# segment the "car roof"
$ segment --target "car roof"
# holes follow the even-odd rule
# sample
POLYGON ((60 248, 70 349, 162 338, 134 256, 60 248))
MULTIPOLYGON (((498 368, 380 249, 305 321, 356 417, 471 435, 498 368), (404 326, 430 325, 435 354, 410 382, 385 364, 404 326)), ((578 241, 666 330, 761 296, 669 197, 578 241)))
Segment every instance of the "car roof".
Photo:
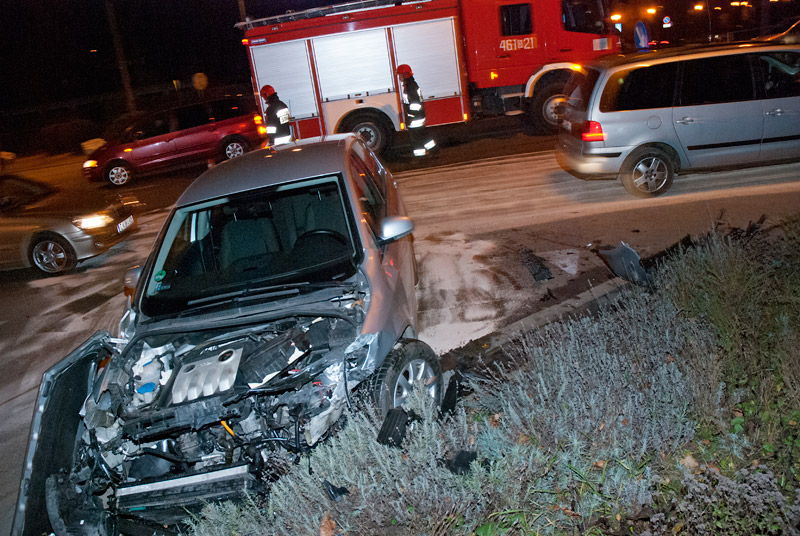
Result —
POLYGON ((779 49, 800 51, 800 45, 790 45, 774 43, 748 41, 750 42, 740 42, 720 44, 702 44, 686 45, 678 47, 603 56, 587 65, 601 69, 607 69, 625 65, 646 62, 654 62, 662 60, 713 57, 729 53, 760 52, 779 49))
POLYGON ((346 156, 357 137, 354 133, 347 133, 306 139, 278 146, 253 151, 212 168, 201 175, 185 190, 176 203, 179 207, 259 188, 281 184, 300 179, 341 172, 347 163, 346 156))

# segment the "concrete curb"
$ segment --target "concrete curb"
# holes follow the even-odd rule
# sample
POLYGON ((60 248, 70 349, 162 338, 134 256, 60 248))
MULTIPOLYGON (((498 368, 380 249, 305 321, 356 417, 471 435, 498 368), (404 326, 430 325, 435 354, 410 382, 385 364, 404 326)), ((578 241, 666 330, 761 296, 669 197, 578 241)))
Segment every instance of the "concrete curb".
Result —
POLYGON ((447 364, 443 363, 444 368, 457 367, 460 362, 459 357, 472 352, 468 349, 478 349, 484 358, 492 354, 502 351, 502 347, 527 332, 564 318, 596 311, 603 306, 611 303, 622 290, 629 287, 631 283, 619 277, 615 277, 550 307, 541 310, 527 317, 505 326, 490 334, 470 342, 460 348, 445 352, 442 357, 447 364))

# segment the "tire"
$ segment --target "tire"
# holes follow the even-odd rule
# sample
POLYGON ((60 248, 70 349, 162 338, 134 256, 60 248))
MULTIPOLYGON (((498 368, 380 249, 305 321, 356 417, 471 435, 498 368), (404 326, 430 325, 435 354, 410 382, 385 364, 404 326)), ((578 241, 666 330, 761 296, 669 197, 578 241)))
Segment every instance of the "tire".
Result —
POLYGON ((222 160, 229 160, 241 156, 249 151, 249 145, 244 141, 238 138, 233 138, 225 141, 222 148, 222 160))
POLYGON ((387 120, 376 113, 360 113, 347 118, 342 124, 339 132, 353 132, 359 134, 366 144, 374 153, 378 154, 382 153, 391 146, 393 130, 387 120))
POLYGON ((632 195, 643 198, 656 197, 662 195, 671 187, 675 172, 675 165, 672 158, 664 151, 656 147, 642 147, 634 151, 624 162, 619 175, 619 179, 625 189, 632 195))
POLYGON ((555 112, 556 105, 566 102, 566 96, 564 92, 565 81, 550 82, 535 90, 534 95, 529 107, 529 114, 533 129, 537 134, 548 135, 556 133, 558 128, 558 118, 555 112))
POLYGON ((130 165, 124 162, 119 161, 117 162, 112 162, 107 168, 104 174, 107 181, 112 185, 117 187, 127 185, 133 177, 133 174, 130 165))
POLYGON ((57 275, 72 270, 77 264, 77 257, 73 248, 66 240, 59 236, 54 234, 46 234, 35 237, 29 250, 29 258, 30 264, 42 273, 46 275, 57 275))
POLYGON ((413 390, 418 381, 422 381, 437 406, 441 404, 442 394, 442 376, 441 365, 435 352, 426 344, 417 340, 405 339, 389 354, 377 372, 373 375, 371 383, 371 394, 374 403, 381 413, 381 417, 385 417, 391 409, 402 406, 413 390))

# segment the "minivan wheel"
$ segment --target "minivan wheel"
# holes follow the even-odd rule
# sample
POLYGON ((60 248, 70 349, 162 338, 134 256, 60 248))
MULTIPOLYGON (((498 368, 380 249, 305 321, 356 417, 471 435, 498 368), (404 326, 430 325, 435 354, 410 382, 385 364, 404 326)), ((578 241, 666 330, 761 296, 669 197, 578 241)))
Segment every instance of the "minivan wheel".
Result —
POLYGON ((660 196, 668 190, 673 182, 675 166, 671 157, 664 151, 655 147, 644 147, 634 151, 624 162, 620 172, 619 179, 626 190, 633 195, 644 198, 660 196))
POLYGON ((441 365, 435 352, 426 344, 420 341, 408 339, 402 341, 387 357, 377 372, 372 376, 371 389, 373 399, 382 416, 386 415, 391 409, 402 406, 408 399, 417 385, 422 385, 438 407, 441 402, 442 394, 442 377, 441 365))
POLYGON ((115 186, 122 186, 130 182, 132 178, 132 170, 128 164, 121 162, 115 162, 110 165, 106 171, 105 176, 109 183, 115 186))
POLYGON ((241 156, 249 150, 249 148, 247 144, 241 140, 237 139, 230 139, 232 140, 227 140, 223 148, 223 155, 226 160, 230 160, 237 157, 241 156))

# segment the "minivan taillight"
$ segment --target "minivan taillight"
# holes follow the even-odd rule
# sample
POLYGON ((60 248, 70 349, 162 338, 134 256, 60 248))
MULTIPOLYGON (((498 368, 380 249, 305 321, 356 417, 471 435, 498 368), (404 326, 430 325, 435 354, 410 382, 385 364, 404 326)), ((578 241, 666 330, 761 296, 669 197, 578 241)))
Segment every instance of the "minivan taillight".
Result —
POLYGON ((596 141, 604 141, 606 138, 606 134, 603 132, 602 127, 599 122, 593 121, 584 121, 583 126, 581 137, 583 141, 587 141, 591 142, 596 141))

